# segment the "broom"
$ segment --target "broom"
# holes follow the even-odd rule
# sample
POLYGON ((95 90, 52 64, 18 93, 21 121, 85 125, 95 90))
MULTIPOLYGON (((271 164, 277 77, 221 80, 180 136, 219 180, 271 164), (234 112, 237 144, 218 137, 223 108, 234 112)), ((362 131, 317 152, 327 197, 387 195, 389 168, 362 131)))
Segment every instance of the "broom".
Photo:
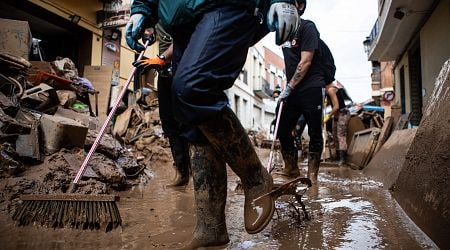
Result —
MULTIPOLYGON (((105 231, 109 231, 121 225, 121 217, 116 202, 119 201, 119 197, 115 195, 97 195, 75 194, 79 182, 88 164, 103 136, 109 123, 116 111, 136 71, 136 67, 134 67, 128 79, 122 89, 106 119, 93 144, 70 187, 69 193, 38 195, 40 194, 24 195, 19 198, 23 201, 16 210, 12 218, 20 227, 31 223, 54 228, 70 227, 78 229, 96 229, 105 228, 105 231)), ((142 58, 147 47, 156 41, 155 36, 151 35, 145 43, 144 50, 139 54, 138 61, 142 58)))

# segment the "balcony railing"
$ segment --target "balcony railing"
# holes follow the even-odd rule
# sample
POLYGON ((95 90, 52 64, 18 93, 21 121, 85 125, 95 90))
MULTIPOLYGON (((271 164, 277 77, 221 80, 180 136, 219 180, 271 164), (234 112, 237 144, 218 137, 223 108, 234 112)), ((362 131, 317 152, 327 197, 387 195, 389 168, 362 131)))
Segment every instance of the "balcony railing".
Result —
POLYGON ((371 76, 372 82, 380 82, 381 80, 381 74, 379 73, 372 73, 371 76))
POLYGON ((370 40, 373 41, 376 39, 379 33, 379 20, 378 18, 375 22, 374 26, 373 27, 369 36, 370 40))
POLYGON ((263 80, 262 88, 260 89, 255 89, 254 92, 257 96, 263 99, 272 97, 273 91, 274 90, 270 88, 270 84, 265 80, 263 78, 262 82, 263 80))
POLYGON ((366 53, 369 55, 369 54, 372 49, 373 43, 376 39, 379 33, 379 19, 377 19, 369 35, 368 37, 367 35, 365 42, 364 40, 364 45, 366 53))

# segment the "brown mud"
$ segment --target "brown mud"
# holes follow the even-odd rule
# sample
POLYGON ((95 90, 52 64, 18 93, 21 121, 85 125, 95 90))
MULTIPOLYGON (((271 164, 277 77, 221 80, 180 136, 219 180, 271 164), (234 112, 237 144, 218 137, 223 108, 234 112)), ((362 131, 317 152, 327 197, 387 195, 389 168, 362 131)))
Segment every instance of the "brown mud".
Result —
MULTIPOLYGON (((405 215, 387 190, 383 189, 380 183, 369 180, 362 175, 361 171, 353 170, 347 167, 321 167, 319 174, 319 183, 306 192, 302 199, 311 217, 310 221, 297 214, 290 204, 297 205, 291 196, 282 196, 276 203, 277 210, 268 226, 260 233, 252 235, 246 233, 244 228, 243 211, 244 196, 239 192, 235 192, 237 177, 229 169, 228 174, 228 192, 226 212, 227 226, 230 239, 227 249, 376 249, 384 248, 391 249, 431 249, 436 247, 405 215)), ((122 199, 118 203, 124 226, 109 233, 98 231, 84 231, 68 229, 50 229, 37 226, 17 227, 4 209, 0 213, 0 242, 3 249, 173 249, 189 242, 195 223, 194 205, 192 181, 184 188, 174 189, 165 187, 173 177, 174 172, 170 159, 150 161, 148 167, 153 173, 152 179, 139 178, 139 183, 129 190, 119 193, 122 199)), ((256 148, 264 165, 267 160, 268 150, 256 148)), ((302 162, 302 174, 306 174, 306 164, 302 162)))

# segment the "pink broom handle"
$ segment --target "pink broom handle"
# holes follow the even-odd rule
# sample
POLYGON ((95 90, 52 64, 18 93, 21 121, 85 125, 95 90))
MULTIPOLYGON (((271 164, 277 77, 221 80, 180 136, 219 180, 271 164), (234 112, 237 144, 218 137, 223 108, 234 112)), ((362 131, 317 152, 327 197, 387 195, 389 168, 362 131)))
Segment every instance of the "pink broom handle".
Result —
MULTIPOLYGON (((103 136, 108 125, 116 111, 122 99, 125 94, 132 79, 136 71, 136 67, 133 67, 129 77, 123 87, 118 97, 117 97, 113 106, 101 128, 91 148, 83 162, 73 182, 73 187, 77 187, 76 186, 83 175, 86 168, 88 164, 99 144, 103 136)), ((155 42, 154 36, 152 36, 144 43, 144 50, 138 55, 137 61, 142 59, 146 48, 151 44, 155 42)))

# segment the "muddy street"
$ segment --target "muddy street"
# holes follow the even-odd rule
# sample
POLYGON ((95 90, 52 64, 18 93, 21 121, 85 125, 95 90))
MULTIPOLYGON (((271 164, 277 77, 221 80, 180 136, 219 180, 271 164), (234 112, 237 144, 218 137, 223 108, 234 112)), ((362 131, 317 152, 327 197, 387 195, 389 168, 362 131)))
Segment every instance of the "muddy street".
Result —
MULTIPOLYGON (((299 216, 291 206, 295 200, 292 196, 282 196, 276 203, 277 210, 269 226, 259 234, 251 235, 245 232, 243 222, 243 210, 244 196, 239 192, 235 192, 237 177, 230 170, 228 176, 227 224, 230 242, 226 249, 388 249, 432 249, 437 247, 405 215, 387 190, 383 189, 380 184, 365 177, 358 171, 346 167, 326 166, 321 167, 319 178, 320 183, 307 191, 302 199, 312 220, 306 220, 303 216, 299 216)), ((143 178, 141 184, 128 191, 120 193, 119 209, 122 215, 123 227, 108 233, 100 231, 85 231, 66 229, 48 229, 37 226, 19 227, 15 226, 9 215, 2 212, 0 219, 0 241, 3 249, 171 249, 177 248, 188 242, 195 223, 192 181, 186 188, 174 190, 165 186, 174 175, 170 162, 161 164, 156 162, 150 166, 154 175, 148 182, 143 178)), ((267 158, 267 149, 258 149, 263 163, 267 158)), ((306 172, 306 165, 302 163, 302 172, 306 172)))

